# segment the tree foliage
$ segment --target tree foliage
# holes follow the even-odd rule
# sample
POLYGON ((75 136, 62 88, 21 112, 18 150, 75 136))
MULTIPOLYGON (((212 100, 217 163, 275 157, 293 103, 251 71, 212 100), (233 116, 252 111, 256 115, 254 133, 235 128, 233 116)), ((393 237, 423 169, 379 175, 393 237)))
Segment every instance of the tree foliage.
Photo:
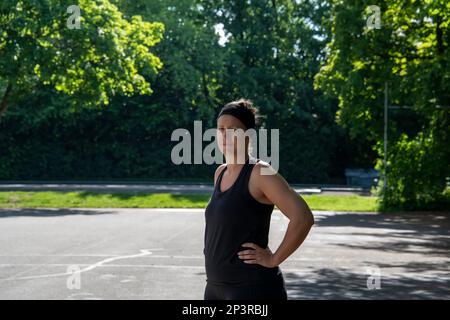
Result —
POLYGON ((449 22, 450 4, 444 0, 410 1, 391 0, 379 2, 381 14, 381 29, 370 29, 367 25, 368 14, 366 8, 370 5, 370 1, 356 1, 350 2, 332 1, 332 38, 328 46, 329 53, 326 63, 316 77, 317 86, 339 99, 338 121, 354 136, 364 137, 375 147, 382 157, 384 86, 386 81, 389 86, 389 105, 412 106, 415 118, 413 126, 404 127, 400 116, 390 122, 387 177, 389 189, 384 191, 384 207, 395 207, 408 202, 413 206, 423 204, 422 198, 426 195, 437 200, 445 188, 445 177, 449 175, 449 167, 450 159, 448 151, 448 127, 449 109, 443 112, 441 106, 450 106, 450 76, 449 72, 450 54, 449 46, 450 42, 449 22))
POLYGON ((164 27, 160 22, 144 22, 141 17, 136 15, 127 20, 117 8, 107 0, 80 0, 78 3, 81 10, 79 29, 68 28, 68 19, 71 18, 66 9, 74 3, 70 1, 36 0, 19 1, 13 0, 4 0, 0 5, 0 78, 5 88, 1 104, 0 115, 6 111, 8 98, 13 95, 26 94, 34 89, 37 84, 49 85, 57 90, 74 97, 71 101, 78 105, 92 105, 107 104, 114 95, 131 95, 135 93, 148 94, 152 92, 149 81, 150 77, 155 75, 162 66, 160 59, 151 52, 150 48, 161 40, 164 27))

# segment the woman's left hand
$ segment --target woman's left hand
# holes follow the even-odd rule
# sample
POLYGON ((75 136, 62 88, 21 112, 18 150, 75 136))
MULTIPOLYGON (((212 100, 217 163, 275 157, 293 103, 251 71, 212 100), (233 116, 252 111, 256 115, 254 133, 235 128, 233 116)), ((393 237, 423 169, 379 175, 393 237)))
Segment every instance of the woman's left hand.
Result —
POLYGON ((264 249, 253 243, 246 243, 242 244, 243 247, 252 248, 252 250, 245 250, 238 252, 239 258, 243 260, 244 263, 253 264, 259 264, 265 267, 269 268, 276 267, 277 265, 274 260, 274 255, 269 248, 264 249))

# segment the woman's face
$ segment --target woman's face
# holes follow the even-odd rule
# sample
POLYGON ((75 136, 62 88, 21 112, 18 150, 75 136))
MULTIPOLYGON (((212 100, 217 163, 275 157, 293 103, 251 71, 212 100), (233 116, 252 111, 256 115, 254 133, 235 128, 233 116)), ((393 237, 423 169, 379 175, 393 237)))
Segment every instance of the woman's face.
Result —
MULTIPOLYGON (((246 150, 246 145, 245 148, 237 145, 244 139, 238 139, 238 133, 240 132, 235 132, 236 129, 242 129, 244 133, 246 129, 244 124, 237 118, 231 115, 223 115, 218 118, 217 123, 217 139, 219 148, 222 153, 226 155, 236 155, 239 150, 246 150), (227 135, 227 130, 229 131, 228 136, 227 135)), ((245 142, 247 146, 248 142, 246 137, 245 142)))

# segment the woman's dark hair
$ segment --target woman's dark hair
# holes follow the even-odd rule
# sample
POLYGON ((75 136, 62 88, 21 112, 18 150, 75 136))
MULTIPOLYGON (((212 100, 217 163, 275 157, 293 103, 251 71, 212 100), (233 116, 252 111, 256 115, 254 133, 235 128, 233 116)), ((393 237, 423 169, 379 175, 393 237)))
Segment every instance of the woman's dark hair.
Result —
POLYGON ((246 129, 255 128, 257 124, 258 120, 257 112, 257 108, 254 107, 252 101, 248 99, 241 98, 241 99, 227 103, 221 110, 218 115, 217 120, 221 115, 228 114, 234 116, 240 120, 246 127, 246 129))

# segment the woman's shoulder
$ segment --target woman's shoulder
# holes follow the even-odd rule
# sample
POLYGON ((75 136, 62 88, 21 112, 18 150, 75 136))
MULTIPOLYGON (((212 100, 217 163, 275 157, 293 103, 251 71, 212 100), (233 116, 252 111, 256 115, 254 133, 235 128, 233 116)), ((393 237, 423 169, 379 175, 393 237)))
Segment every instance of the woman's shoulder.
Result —
POLYGON ((254 181, 257 186, 261 187, 268 184, 277 184, 281 182, 285 184, 285 180, 282 175, 278 173, 278 170, 273 167, 270 163, 258 159, 258 162, 254 164, 254 166, 250 175, 250 179, 254 181))
POLYGON ((271 165, 271 164, 262 160, 258 159, 254 166, 252 174, 254 174, 258 176, 273 175, 271 176, 278 175, 277 170, 274 169, 271 165))
POLYGON ((278 201, 284 201, 285 197, 288 196, 292 189, 282 175, 270 164, 263 161, 261 161, 254 165, 253 171, 250 178, 249 187, 250 193, 261 199, 260 202, 264 202, 263 200, 270 198, 272 203, 278 199, 278 201))
POLYGON ((252 197, 257 201, 268 206, 274 203, 268 198, 266 194, 266 190, 267 186, 277 185, 280 178, 281 177, 271 165, 267 162, 258 159, 258 160, 254 165, 251 172, 249 180, 249 192, 252 197))

